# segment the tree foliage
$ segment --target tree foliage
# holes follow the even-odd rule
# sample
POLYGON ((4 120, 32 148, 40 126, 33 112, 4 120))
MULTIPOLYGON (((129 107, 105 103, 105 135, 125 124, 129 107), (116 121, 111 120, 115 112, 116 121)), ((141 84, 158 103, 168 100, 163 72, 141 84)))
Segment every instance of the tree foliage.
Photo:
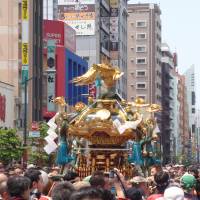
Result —
POLYGON ((6 165, 10 163, 14 160, 18 160, 17 161, 21 159, 23 152, 22 142, 19 136, 17 135, 16 130, 12 129, 4 130, 6 129, 0 129, 0 161, 2 162, 6 165))

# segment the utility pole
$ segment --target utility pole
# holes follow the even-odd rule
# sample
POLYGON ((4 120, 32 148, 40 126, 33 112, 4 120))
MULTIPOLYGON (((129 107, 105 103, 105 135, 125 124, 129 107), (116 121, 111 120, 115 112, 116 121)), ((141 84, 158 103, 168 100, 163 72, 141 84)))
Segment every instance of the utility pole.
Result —
POLYGON ((43 30, 43 0, 32 0, 33 5, 32 9, 33 9, 33 56, 33 82, 32 105, 32 121, 41 121, 42 119, 42 102, 43 98, 42 94, 43 94, 42 90, 43 86, 42 81, 43 83, 43 30))
POLYGON ((34 78, 32 77, 28 79, 26 78, 25 78, 23 83, 21 84, 24 84, 24 129, 23 136, 24 146, 28 145, 27 144, 27 90, 28 82, 34 78))

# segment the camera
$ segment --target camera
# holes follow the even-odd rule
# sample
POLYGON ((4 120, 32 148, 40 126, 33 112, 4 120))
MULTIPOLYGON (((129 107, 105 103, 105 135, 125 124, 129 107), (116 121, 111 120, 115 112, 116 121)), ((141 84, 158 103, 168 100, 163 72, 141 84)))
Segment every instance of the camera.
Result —
POLYGON ((115 176, 115 172, 116 171, 112 170, 109 172, 109 178, 114 178, 115 176))

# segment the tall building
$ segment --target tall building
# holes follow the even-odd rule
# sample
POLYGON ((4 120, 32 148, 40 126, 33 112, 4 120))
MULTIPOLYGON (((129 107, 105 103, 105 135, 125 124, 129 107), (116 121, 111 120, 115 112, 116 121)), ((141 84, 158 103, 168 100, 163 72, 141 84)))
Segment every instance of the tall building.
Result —
POLYGON ((88 61, 90 67, 94 63, 106 62, 110 62, 114 65, 117 65, 125 74, 122 78, 117 84, 117 91, 121 94, 123 98, 126 98, 126 89, 127 81, 126 77, 127 67, 127 30, 126 26, 127 16, 127 0, 114 0, 110 1, 106 0, 99 1, 91 0, 86 0, 70 1, 58 0, 58 19, 64 21, 71 26, 76 30, 77 40, 77 49, 76 53, 87 61, 88 61))
POLYGON ((45 19, 52 20, 57 19, 57 15, 58 11, 57 10, 58 0, 43 0, 43 19, 45 19))
MULTIPOLYGON (((9 123, 9 127, 12 127, 17 126, 19 110, 20 109, 19 104, 20 101, 19 96, 19 64, 20 60, 18 59, 19 49, 18 39, 20 30, 19 27, 19 5, 18 1, 9 0, 5 1, 0 1, 0 57, 0 74, 1 88, 3 84, 5 86, 2 94, 2 90, 0 95, 11 94, 13 95, 14 103, 13 109, 11 112, 15 115, 12 115, 12 119, 10 119, 13 123, 9 123), (9 90, 6 93, 5 89, 9 90), (10 87, 12 91, 10 94, 10 87)), ((6 109, 10 110, 11 109, 7 107, 4 109, 6 109)), ((8 97, 6 101, 9 101, 8 97)))
POLYGON ((163 152, 163 163, 166 164, 172 162, 173 159, 175 155, 174 156, 175 143, 174 122, 174 118, 176 118, 174 111, 174 105, 175 107, 174 101, 176 101, 178 97, 174 96, 174 92, 173 89, 176 84, 174 86, 174 82, 172 74, 173 70, 174 70, 173 55, 170 50, 168 45, 164 43, 163 43, 161 48, 162 54, 162 106, 162 120, 161 137, 161 141, 163 152))
MULTIPOLYGON (((128 4, 128 24, 127 22, 128 29, 128 47, 127 45, 128 53, 128 70, 127 78, 128 76, 127 92, 127 96, 129 101, 133 101, 135 97, 140 97, 144 98, 147 102, 152 103, 156 103, 161 105, 161 89, 162 91, 161 82, 161 21, 160 19, 161 11, 158 5, 154 4, 128 4)), ((162 117, 158 117, 159 120, 162 117)))
POLYGON ((196 156, 196 160, 199 164, 200 160, 200 110, 198 109, 196 113, 196 137, 197 141, 195 142, 197 142, 196 151, 197 152, 196 156))
POLYGON ((195 157, 193 159, 195 159, 196 155, 195 156, 196 152, 197 139, 196 136, 196 123, 195 125, 196 111, 195 88, 195 68, 193 64, 184 74, 185 76, 186 85, 187 89, 187 100, 188 106, 189 124, 189 132, 190 146, 189 157, 192 159, 193 156, 195 157), (195 154, 193 155, 191 154, 195 154))
MULTIPOLYGON (((174 143, 170 146, 173 147, 172 155, 172 161, 176 163, 177 163, 178 159, 177 161, 178 155, 182 154, 181 153, 181 142, 179 124, 180 120, 179 111, 180 107, 180 103, 178 99, 178 78, 176 69, 175 67, 171 72, 172 79, 171 80, 172 88, 171 93, 173 97, 170 102, 170 106, 172 109, 171 111, 172 115, 172 119, 170 125, 171 125, 170 127, 172 135, 173 142, 174 143)), ((176 65, 174 66, 176 67, 176 65)))
POLYGON ((179 135, 181 142, 181 155, 180 153, 181 159, 180 157, 181 162, 187 161, 185 160, 188 159, 188 155, 190 147, 190 143, 189 130, 189 125, 188 112, 187 93, 185 78, 185 76, 177 73, 178 81, 178 92, 179 108, 179 135))

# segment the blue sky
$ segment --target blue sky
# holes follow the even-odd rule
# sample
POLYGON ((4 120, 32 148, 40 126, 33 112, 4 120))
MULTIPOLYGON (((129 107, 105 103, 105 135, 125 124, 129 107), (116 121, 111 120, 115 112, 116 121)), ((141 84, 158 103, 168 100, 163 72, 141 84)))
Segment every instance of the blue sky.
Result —
POLYGON ((161 18, 162 22, 162 41, 167 43, 170 47, 171 51, 176 51, 178 55, 178 68, 180 73, 184 73, 188 67, 189 67, 193 64, 195 65, 197 85, 197 102, 200 103, 199 99, 200 93, 200 87, 198 87, 200 83, 200 0, 159 0, 161 1, 155 0, 142 0, 138 1, 134 0, 130 0, 129 3, 155 3, 159 4, 162 12, 161 18))

